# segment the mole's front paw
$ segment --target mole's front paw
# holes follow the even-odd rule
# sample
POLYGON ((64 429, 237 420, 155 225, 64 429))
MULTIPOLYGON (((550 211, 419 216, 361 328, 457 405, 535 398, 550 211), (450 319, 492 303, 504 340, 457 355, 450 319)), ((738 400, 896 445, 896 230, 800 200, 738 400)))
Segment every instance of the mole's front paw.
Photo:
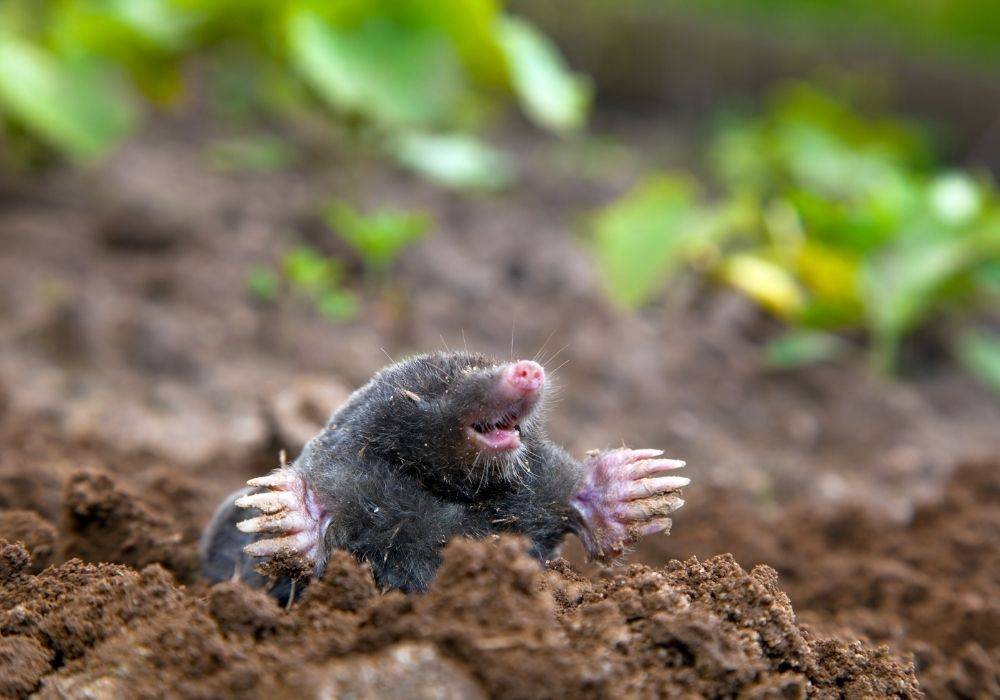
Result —
POLYGON ((317 571, 322 565, 322 551, 324 532, 330 518, 300 475, 290 468, 281 468, 268 475, 249 480, 248 485, 255 487, 264 487, 269 490, 243 496, 234 501, 238 507, 258 509, 262 515, 238 522, 236 527, 242 532, 267 535, 271 536, 250 543, 243 549, 248 555, 256 557, 298 557, 317 571))
POLYGON ((686 477, 662 476, 664 472, 685 466, 683 461, 661 458, 662 450, 635 450, 621 448, 609 451, 591 453, 584 462, 585 478, 571 502, 580 517, 581 525, 578 533, 586 548, 591 559, 608 560, 619 556, 643 536, 668 529, 672 522, 667 516, 685 503, 675 492, 690 482, 686 477))

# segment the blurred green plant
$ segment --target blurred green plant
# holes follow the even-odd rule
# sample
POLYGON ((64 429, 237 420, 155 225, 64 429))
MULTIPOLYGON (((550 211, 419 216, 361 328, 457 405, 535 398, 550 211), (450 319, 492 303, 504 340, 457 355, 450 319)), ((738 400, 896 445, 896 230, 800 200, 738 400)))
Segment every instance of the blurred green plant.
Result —
POLYGON ((335 201, 328 205, 324 214, 328 226, 360 255, 367 269, 379 274, 385 273, 403 250, 428 232, 431 220, 426 214, 380 210, 370 215, 364 215, 345 202, 335 201))
MULTIPOLYGON (((707 203, 689 175, 654 174, 590 219, 596 255, 612 297, 626 307, 642 306, 660 292, 668 279, 689 266, 735 288, 798 329, 765 350, 765 357, 772 366, 790 367, 832 358, 843 351, 845 343, 832 333, 866 330, 873 365, 886 373, 895 370, 901 341, 943 312, 958 315, 997 299, 1000 273, 1000 199, 988 177, 935 169, 928 139, 921 130, 899 119, 862 117, 851 106, 805 85, 796 85, 777 92, 763 116, 724 120, 711 144, 708 157, 721 197, 707 203)), ((958 354, 981 376, 992 356, 981 342, 958 354)))
POLYGON ((378 134, 399 162, 448 186, 496 187, 507 183, 495 151, 472 137, 499 99, 512 93, 529 119, 554 133, 568 133, 584 125, 590 101, 589 81, 570 72, 549 40, 524 20, 504 14, 496 0, 352 0, 336 3, 300 0, 7 0, 0 5, 0 120, 13 123, 70 158, 85 161, 100 157, 136 125, 135 93, 156 104, 169 104, 184 96, 184 67, 194 58, 219 66, 220 90, 235 109, 251 104, 268 111, 305 111, 320 106, 344 125, 361 126, 378 134))
MULTIPOLYGON (((355 319, 359 310, 358 294, 345 286, 344 264, 340 259, 325 254, 308 245, 288 249, 283 255, 277 270, 264 266, 252 267, 246 279, 247 288, 252 297, 263 302, 272 302, 285 290, 309 301, 325 316, 336 323, 355 319)), ((381 210, 366 215, 344 201, 331 201, 322 213, 330 230, 358 254, 374 288, 381 289, 387 281, 386 275, 403 251, 430 231, 431 219, 425 213, 381 210)))
POLYGON ((964 364, 981 382, 1000 394, 1000 335, 981 331, 970 331, 961 338, 958 348, 958 356, 964 364))
POLYGON ((218 139, 209 143, 207 151, 208 158, 213 167, 224 172, 240 172, 255 171, 262 172, 278 170, 293 162, 296 156, 294 149, 285 140, 265 135, 247 137, 218 139))
POLYGON ((939 0, 935 2, 913 2, 909 0, 743 0, 704 0, 694 3, 677 0, 627 0, 625 8, 635 12, 637 7, 651 7, 658 11, 671 10, 706 18, 716 23, 728 22, 741 28, 759 31, 764 26, 771 35, 782 33, 793 36, 800 42, 823 40, 842 46, 846 39, 871 37, 884 46, 899 46, 925 54, 934 51, 947 54, 952 59, 957 55, 973 60, 984 60, 995 65, 1000 59, 1000 5, 993 0, 939 0))
POLYGON ((357 316, 359 308, 358 295, 343 286, 343 268, 338 260, 307 246, 298 246, 284 253, 279 268, 280 274, 267 267, 256 267, 251 270, 247 279, 248 290, 252 296, 261 301, 269 302, 277 298, 283 288, 287 288, 290 292, 311 302, 320 313, 334 322, 350 321, 357 316))

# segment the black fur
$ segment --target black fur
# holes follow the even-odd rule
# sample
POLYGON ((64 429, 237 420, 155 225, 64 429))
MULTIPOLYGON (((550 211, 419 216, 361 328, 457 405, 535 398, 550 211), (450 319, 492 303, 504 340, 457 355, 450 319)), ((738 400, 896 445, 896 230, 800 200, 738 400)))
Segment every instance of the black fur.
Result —
MULTIPOLYGON (((519 420, 522 446, 516 456, 478 454, 466 437, 465 427, 479 418, 492 417, 506 405, 495 391, 503 364, 477 354, 437 353, 415 357, 383 369, 334 413, 323 432, 309 442, 292 467, 301 474, 333 517, 325 537, 326 552, 342 547, 370 564, 379 586, 413 591, 426 590, 439 564, 441 547, 454 536, 484 537, 492 533, 519 533, 532 539, 534 555, 541 560, 551 558, 564 537, 578 525, 569 501, 581 477, 581 464, 546 439, 540 414, 544 398, 519 420)), ((215 581, 252 566, 241 548, 253 538, 235 531, 235 522, 250 516, 231 505, 235 495, 222 505, 203 539, 204 574, 215 581)))

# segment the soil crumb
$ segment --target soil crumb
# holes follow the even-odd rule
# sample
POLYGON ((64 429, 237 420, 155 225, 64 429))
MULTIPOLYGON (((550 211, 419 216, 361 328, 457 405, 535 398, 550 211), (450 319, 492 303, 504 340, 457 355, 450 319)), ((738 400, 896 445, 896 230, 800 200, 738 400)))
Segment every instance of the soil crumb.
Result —
POLYGON ((22 510, 0 511, 0 538, 23 545, 31 558, 30 573, 38 573, 54 562, 58 547, 58 532, 56 527, 34 511, 22 510))

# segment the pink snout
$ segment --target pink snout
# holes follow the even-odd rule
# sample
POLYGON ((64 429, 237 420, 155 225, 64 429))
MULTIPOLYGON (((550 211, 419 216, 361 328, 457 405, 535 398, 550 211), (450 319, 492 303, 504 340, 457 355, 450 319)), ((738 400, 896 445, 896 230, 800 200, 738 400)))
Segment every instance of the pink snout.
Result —
POLYGON ((502 385, 515 396, 526 396, 538 391, 545 382, 545 372, 543 367, 536 362, 528 360, 522 360, 505 367, 502 376, 502 385))

